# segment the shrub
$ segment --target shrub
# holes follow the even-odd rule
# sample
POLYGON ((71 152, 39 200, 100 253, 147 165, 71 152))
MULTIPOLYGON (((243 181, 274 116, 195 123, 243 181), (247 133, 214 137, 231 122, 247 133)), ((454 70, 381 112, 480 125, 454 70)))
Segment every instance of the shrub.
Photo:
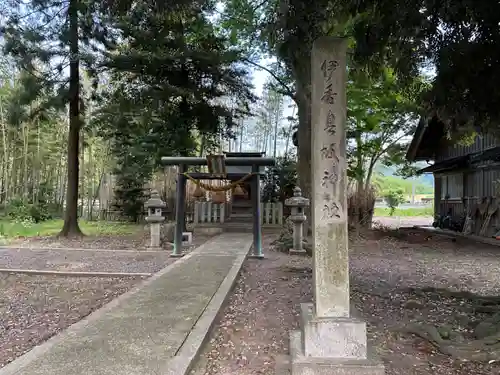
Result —
POLYGON ((27 222, 34 222, 36 223, 52 219, 52 215, 47 204, 43 202, 27 203, 21 199, 16 198, 11 200, 7 203, 5 210, 8 217, 16 221, 27 222))
POLYGON ((264 176, 263 187, 263 201, 283 201, 293 195, 293 190, 297 183, 297 174, 295 158, 292 154, 286 157, 276 157, 276 166, 267 168, 264 176))
POLYGON ((389 190, 384 196, 385 199, 390 209, 390 216, 393 216, 395 210, 400 204, 405 202, 404 194, 402 189, 399 189, 395 190, 389 190))

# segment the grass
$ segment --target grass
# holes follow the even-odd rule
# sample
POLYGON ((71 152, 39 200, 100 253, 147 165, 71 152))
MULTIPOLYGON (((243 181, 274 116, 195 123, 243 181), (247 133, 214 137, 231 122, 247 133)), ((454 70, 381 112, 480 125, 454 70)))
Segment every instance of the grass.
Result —
MULTIPOLYGON (((42 236, 50 236, 58 234, 62 228, 63 224, 63 220, 59 219, 50 220, 38 223, 22 222, 18 222, 6 219, 0 219, 0 236, 7 238, 29 237, 42 236)), ((93 221, 79 220, 79 224, 82 231, 86 235, 94 236, 105 235, 122 235, 135 233, 140 227, 136 224, 117 222, 93 221)))
MULTIPOLYGON (((419 208, 396 209, 392 216, 418 217, 425 216, 434 216, 434 211, 433 207, 422 207, 419 208)), ((384 217, 390 216, 390 208, 375 208, 374 216, 380 216, 384 217)))

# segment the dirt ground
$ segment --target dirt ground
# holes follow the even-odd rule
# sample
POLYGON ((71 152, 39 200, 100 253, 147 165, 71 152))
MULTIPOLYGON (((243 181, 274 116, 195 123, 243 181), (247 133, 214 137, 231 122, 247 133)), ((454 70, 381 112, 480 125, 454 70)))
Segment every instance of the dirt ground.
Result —
POLYGON ((34 276, 15 274, 0 274, 0 368, 67 327, 83 318, 92 312, 140 282, 143 278, 117 278, 38 276, 34 276))
MULTIPOLYGON (((470 308, 466 299, 452 295, 452 291, 467 291, 484 295, 500 295, 500 277, 498 273, 500 248, 463 240, 454 241, 449 238, 427 234, 414 230, 403 230, 396 232, 371 232, 352 240, 350 249, 351 289, 353 305, 368 324, 369 341, 385 364, 387 375, 483 375, 500 374, 500 363, 495 361, 469 361, 443 354, 430 342, 407 332, 404 328, 414 324, 432 324, 444 329, 450 335, 458 333, 466 340, 470 340, 475 324, 484 318, 485 314, 470 308)), ((234 292, 192 375, 234 375, 275 374, 282 357, 288 354, 288 331, 298 328, 298 310, 300 302, 312 302, 311 258, 285 255, 270 249, 271 238, 266 238, 267 249, 265 261, 249 260, 245 265, 234 292)))
POLYGON ((154 273, 174 262, 177 258, 170 258, 170 251, 154 252, 137 252, 133 251, 129 252, 117 251, 90 251, 84 250, 52 249, 34 250, 22 248, 20 249, 0 249, 0 268, 11 269, 46 270, 72 272, 111 272, 134 273, 154 273))
MULTIPOLYGON (((7 246, 0 247, 0 268, 13 269, 46 270, 60 271, 91 272, 155 273, 179 258, 170 258, 171 246, 167 245, 160 251, 150 251, 147 247, 150 238, 147 230, 130 235, 114 236, 87 236, 80 239, 71 240, 52 237, 36 237, 19 240, 7 246)), ((195 235, 191 245, 185 246, 183 250, 187 253, 193 250, 208 240, 211 236, 195 235)))
MULTIPOLYGON (((16 248, 56 248, 73 249, 77 250, 82 249, 100 249, 123 250, 130 250, 141 251, 148 250, 148 246, 150 241, 149 227, 145 224, 144 229, 131 234, 123 235, 113 235, 87 236, 77 239, 71 239, 59 238, 54 236, 42 237, 21 238, 13 241, 3 247, 16 248)), ((199 246, 210 238, 210 236, 202 235, 193 235, 193 242, 190 246, 186 246, 185 251, 187 252, 199 246)), ((172 249, 172 245, 167 243, 162 247, 167 251, 172 249)))
POLYGON ((419 217, 408 217, 403 216, 399 217, 373 217, 373 227, 381 227, 379 226, 388 227, 395 229, 402 227, 425 226, 431 226, 434 219, 433 217, 427 217, 423 216, 419 217))

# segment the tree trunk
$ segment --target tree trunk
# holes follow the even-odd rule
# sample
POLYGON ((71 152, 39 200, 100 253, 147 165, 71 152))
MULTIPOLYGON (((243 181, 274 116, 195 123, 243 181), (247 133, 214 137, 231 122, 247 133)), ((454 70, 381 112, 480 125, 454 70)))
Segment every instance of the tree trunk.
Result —
POLYGON ((244 130, 245 124, 243 118, 240 123, 240 135, 239 148, 239 152, 242 152, 243 148, 243 144, 244 130))
POLYGON ((356 187, 355 196, 349 200, 351 205, 355 207, 348 207, 349 216, 348 221, 350 226, 355 228, 357 234, 359 231, 361 222, 364 215, 365 208, 363 202, 364 175, 363 171, 364 167, 364 162, 362 146, 361 133, 360 131, 356 131, 355 139, 356 143, 356 187))
MULTIPOLYGON (((274 126, 273 145, 273 157, 276 158, 277 152, 277 143, 278 127, 280 118, 280 114, 276 113, 275 125, 274 126)), ((281 110, 281 107, 280 108, 281 110)))
POLYGON ((357 193, 361 195, 363 193, 364 183, 363 184, 364 178, 364 172, 363 174, 364 165, 361 135, 361 131, 356 131, 356 156, 357 162, 356 169, 357 193))
POLYGON ((93 165, 93 155, 92 142, 95 137, 91 137, 91 138, 88 142, 88 148, 87 146, 88 154, 88 167, 86 168, 89 172, 88 173, 88 184, 91 185, 87 187, 86 197, 87 205, 87 216, 88 220, 93 220, 93 208, 94 186, 94 176, 93 171, 96 169, 93 165))
POLYGON ((0 96, 0 120, 2 128, 2 140, 3 156, 1 178, 1 189, 0 202, 6 202, 7 198, 8 188, 7 176, 8 158, 7 141, 6 128, 6 124, 3 113, 3 106, 2 99, 0 96))
POLYGON ((370 188, 372 175, 373 175, 373 170, 378 159, 379 158, 372 158, 372 160, 370 162, 367 172, 365 182, 365 191, 366 191, 370 188))
POLYGON ((80 131, 79 88, 78 27, 78 0, 70 0, 68 12, 69 16, 70 63, 69 100, 69 123, 67 175, 66 207, 63 227, 59 235, 65 237, 81 237, 83 234, 78 224, 78 199, 79 177, 79 135, 80 131))
POLYGON ((28 201, 29 197, 28 190, 29 192, 28 175, 28 133, 29 135, 28 123, 23 123, 22 127, 23 145, 23 189, 21 193, 23 201, 28 201))
MULTIPOLYGON (((288 157, 288 154, 291 136, 293 132, 293 119, 290 123, 288 130, 286 134, 285 147, 285 159, 289 158, 288 157)), ((295 114, 296 107, 294 105, 291 117, 293 118, 295 114)))
MULTIPOLYGON (((296 86, 296 99, 297 103, 299 124, 298 125, 298 184, 302 191, 302 195, 307 198, 311 199, 311 123, 311 76, 310 53, 305 53, 302 59, 299 66, 295 68, 296 86)), ((306 209, 307 220, 304 227, 306 236, 310 235, 311 229, 310 209, 306 209)))
POLYGON ((33 164, 33 168, 32 172, 33 176, 33 181, 32 202, 38 202, 40 197, 39 196, 41 177, 40 153, 40 124, 38 119, 36 122, 37 137, 36 144, 36 159, 33 164))

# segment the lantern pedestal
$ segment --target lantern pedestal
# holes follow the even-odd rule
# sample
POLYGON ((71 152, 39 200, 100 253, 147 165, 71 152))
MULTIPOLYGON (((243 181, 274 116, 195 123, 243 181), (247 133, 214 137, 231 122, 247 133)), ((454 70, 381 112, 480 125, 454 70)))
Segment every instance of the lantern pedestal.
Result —
POLYGON ((291 212, 290 219, 293 224, 293 247, 289 250, 289 254, 294 255, 302 255, 306 254, 306 250, 303 247, 303 224, 306 220, 306 216, 304 214, 304 208, 310 205, 309 199, 302 197, 301 193, 301 189, 298 187, 294 187, 294 196, 290 198, 285 201, 285 205, 291 207, 291 212))
POLYGON ((152 190, 150 199, 145 203, 145 207, 147 210, 148 215, 145 220, 150 224, 150 244, 149 248, 154 249, 159 249, 161 246, 161 224, 165 219, 162 215, 163 210, 166 206, 165 202, 162 201, 157 190, 152 190))
POLYGON ((160 249, 161 245, 161 225, 165 218, 163 217, 152 216, 148 216, 147 218, 146 216, 146 220, 150 225, 150 243, 149 248, 154 249, 160 249))

